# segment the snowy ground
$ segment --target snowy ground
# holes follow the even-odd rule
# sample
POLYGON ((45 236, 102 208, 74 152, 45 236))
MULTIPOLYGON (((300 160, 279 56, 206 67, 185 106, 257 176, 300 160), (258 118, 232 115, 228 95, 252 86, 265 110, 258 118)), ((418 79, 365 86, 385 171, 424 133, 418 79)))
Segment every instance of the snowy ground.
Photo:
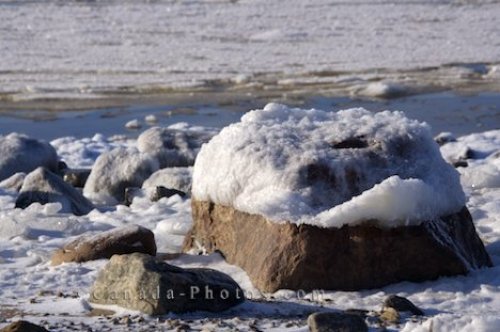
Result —
MULTIPOLYGON (((139 224, 154 230, 160 253, 178 252, 183 238, 191 224, 190 201, 176 196, 153 203, 143 199, 136 199, 130 207, 103 208, 81 217, 59 214, 57 204, 39 205, 35 204, 24 210, 14 209, 15 193, 4 190, 0 190, 0 327, 23 316, 31 321, 41 323, 56 330, 86 329, 101 330, 147 330, 152 328, 160 330, 177 329, 184 323, 195 329, 220 330, 270 330, 307 331, 305 318, 309 313, 320 310, 361 309, 377 311, 388 294, 395 293, 409 298, 427 314, 424 318, 403 320, 399 326, 390 326, 390 330, 417 331, 497 331, 500 326, 500 225, 500 130, 462 137, 455 143, 442 146, 443 155, 450 160, 458 159, 467 146, 474 151, 476 160, 469 160, 469 168, 460 168, 463 185, 468 197, 468 206, 474 218, 477 229, 496 267, 472 272, 468 275, 420 283, 400 283, 379 289, 356 292, 319 292, 304 294, 283 290, 273 294, 260 294, 251 284, 247 275, 237 267, 226 264, 220 256, 179 256, 171 263, 186 267, 205 266, 221 270, 231 275, 244 289, 251 300, 221 315, 198 313, 181 316, 170 315, 158 318, 149 317, 117 308, 105 308, 118 311, 112 318, 90 316, 89 289, 98 272, 107 261, 103 260, 79 264, 70 263, 55 267, 50 266, 49 258, 54 250, 78 235, 96 233, 118 226, 133 223, 139 224)), ((96 136, 86 139, 59 138, 52 142, 58 152, 71 166, 89 167, 99 154, 116 146, 134 146, 136 141, 96 136)), ((370 327, 377 329, 377 323, 373 320, 370 327)))

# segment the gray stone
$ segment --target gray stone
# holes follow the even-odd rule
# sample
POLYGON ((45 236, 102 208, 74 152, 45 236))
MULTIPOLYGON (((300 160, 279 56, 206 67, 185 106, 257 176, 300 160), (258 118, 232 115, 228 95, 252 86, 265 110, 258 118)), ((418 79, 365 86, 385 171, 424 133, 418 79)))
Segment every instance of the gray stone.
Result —
POLYGON ((21 188, 20 193, 16 201, 16 208, 25 208, 36 202, 43 204, 58 202, 63 206, 60 212, 68 213, 72 213, 76 215, 84 215, 90 212, 95 207, 81 193, 68 184, 64 182, 62 178, 46 169, 41 167, 27 175, 21 188))
POLYGON ((367 325, 363 319, 358 315, 342 313, 314 313, 307 318, 308 325, 311 332, 364 332, 368 331, 367 325))
POLYGON ((13 133, 6 136, 0 136, 0 181, 8 178, 16 173, 23 172, 28 173, 41 166, 45 167, 54 172, 58 171, 58 158, 55 149, 48 143, 30 138, 16 133, 13 133))
POLYGON ((141 254, 132 254, 128 255, 115 255, 100 273, 91 290, 90 301, 99 304, 112 304, 154 315, 165 314, 169 312, 180 313, 195 311, 203 311, 218 312, 226 310, 245 301, 243 291, 233 279, 221 272, 208 269, 184 269, 156 260, 152 256, 141 254))
POLYGON ((65 262, 82 262, 99 259, 110 258, 116 254, 143 253, 151 255, 156 255, 156 244, 154 234, 149 229, 136 225, 128 226, 117 228, 92 236, 82 236, 67 244, 61 249, 57 250, 53 255, 51 261, 52 265, 58 265, 65 262))

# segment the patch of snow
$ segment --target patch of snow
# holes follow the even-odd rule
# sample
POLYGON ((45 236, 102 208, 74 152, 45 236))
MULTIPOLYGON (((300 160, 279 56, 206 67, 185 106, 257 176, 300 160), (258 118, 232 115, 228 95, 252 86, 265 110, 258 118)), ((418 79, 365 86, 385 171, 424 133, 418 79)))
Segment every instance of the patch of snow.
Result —
POLYGON ((375 98, 393 98, 402 96, 411 93, 411 89, 398 83, 390 82, 373 82, 375 83, 370 83, 364 86, 353 87, 352 91, 351 93, 356 96, 361 96, 375 98))
POLYGON ((157 117, 153 114, 148 114, 150 115, 145 116, 145 121, 149 124, 156 124, 158 121, 157 117))
POLYGON ((134 146, 137 142, 124 139, 119 136, 108 138, 101 134, 96 134, 92 137, 79 139, 72 137, 63 137, 51 141, 51 145, 55 148, 60 158, 71 168, 77 169, 82 168, 91 168, 96 160, 102 153, 110 151, 115 148, 122 147, 126 148, 134 146))
POLYGON ((252 111, 244 115, 240 122, 226 127, 207 144, 202 147, 195 164, 193 174, 193 196, 197 199, 234 207, 245 212, 263 215, 276 222, 308 223, 328 227, 339 227, 345 224, 354 224, 380 217, 381 226, 391 227, 400 225, 415 224, 437 217, 457 212, 466 202, 457 171, 444 161, 427 125, 408 119, 400 112, 388 112, 372 113, 362 109, 343 110, 337 113, 312 110, 295 109, 276 104, 269 104, 262 110, 252 111))

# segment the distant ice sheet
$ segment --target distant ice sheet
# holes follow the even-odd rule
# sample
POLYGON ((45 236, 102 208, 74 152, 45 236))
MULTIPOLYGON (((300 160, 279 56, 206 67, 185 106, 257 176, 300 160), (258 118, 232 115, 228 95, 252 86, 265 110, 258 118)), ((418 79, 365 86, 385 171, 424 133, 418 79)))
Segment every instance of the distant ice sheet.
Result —
MULTIPOLYGON (((282 1, 257 0, 253 1, 119 1, 111 0, 89 1, 33 1, 13 0, 0 2, 0 99, 4 93, 11 98, 54 96, 86 96, 102 92, 151 91, 174 87, 197 86, 210 79, 227 79, 238 82, 257 73, 307 73, 342 70, 351 71, 381 68, 402 69, 457 63, 499 62, 498 40, 500 21, 500 4, 496 1, 370 1, 290 0, 285 7, 282 1)), ((482 74, 489 75, 487 68, 482 74)))

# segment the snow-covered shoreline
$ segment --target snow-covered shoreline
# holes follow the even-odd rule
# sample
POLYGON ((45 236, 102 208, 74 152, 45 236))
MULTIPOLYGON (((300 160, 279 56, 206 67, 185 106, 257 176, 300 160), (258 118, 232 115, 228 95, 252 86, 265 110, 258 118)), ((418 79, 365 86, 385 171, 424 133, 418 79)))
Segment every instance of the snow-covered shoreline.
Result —
MULTIPOLYGON (((467 197, 467 205, 473 216, 476 227, 494 263, 494 268, 473 271, 467 275, 422 283, 401 283, 374 290, 355 292, 324 292, 295 296, 293 292, 282 290, 271 296, 263 295, 254 288, 245 272, 237 267, 229 265, 218 255, 204 256, 181 256, 170 262, 183 267, 208 267, 221 270, 232 276, 253 299, 221 316, 194 314, 182 316, 170 315, 160 319, 159 329, 167 330, 173 320, 188 321, 191 327, 211 327, 214 319, 223 328, 232 326, 246 330, 255 321, 259 328, 269 330, 303 331, 307 329, 304 314, 320 310, 342 310, 355 308, 378 311, 385 296, 394 293, 408 297, 427 314, 419 321, 405 320, 396 328, 403 331, 418 331, 433 328, 439 330, 494 331, 500 326, 498 311, 500 307, 500 274, 498 266, 500 262, 500 200, 498 154, 500 132, 496 130, 462 137, 441 147, 441 152, 450 162, 462 157, 466 148, 474 152, 474 159, 468 159, 468 168, 458 168, 467 197), (482 172, 484 167, 488 167, 489 173, 482 172), (478 179, 478 184, 469 180, 478 179)), ((3 315, 8 315, 6 320, 0 321, 0 327, 22 316, 35 322, 48 321, 47 325, 65 330, 71 324, 89 323, 96 330, 113 324, 113 319, 89 318, 88 292, 98 272, 106 262, 101 260, 79 264, 69 263, 54 267, 50 266, 50 257, 53 251, 81 234, 96 234, 112 228, 133 223, 142 225, 155 231, 159 253, 179 251, 184 236, 191 224, 190 200, 174 196, 151 203, 147 198, 135 198, 132 205, 93 211, 85 217, 58 213, 58 203, 44 205, 34 204, 24 210, 13 209, 16 193, 2 189, 0 195, 1 242, 0 247, 0 292, 3 315), (60 292, 65 296, 56 296, 60 292)), ((99 154, 119 146, 131 148, 137 144, 135 140, 115 140, 100 136, 85 139, 61 138, 52 142, 58 153, 74 167, 89 167, 99 154)), ((119 309, 116 315, 118 323, 125 314, 139 317, 137 313, 119 309)), ((135 325, 139 328, 158 323, 156 318, 144 317, 146 323, 135 325)), ((126 329, 128 325, 119 323, 112 329, 126 329)))

